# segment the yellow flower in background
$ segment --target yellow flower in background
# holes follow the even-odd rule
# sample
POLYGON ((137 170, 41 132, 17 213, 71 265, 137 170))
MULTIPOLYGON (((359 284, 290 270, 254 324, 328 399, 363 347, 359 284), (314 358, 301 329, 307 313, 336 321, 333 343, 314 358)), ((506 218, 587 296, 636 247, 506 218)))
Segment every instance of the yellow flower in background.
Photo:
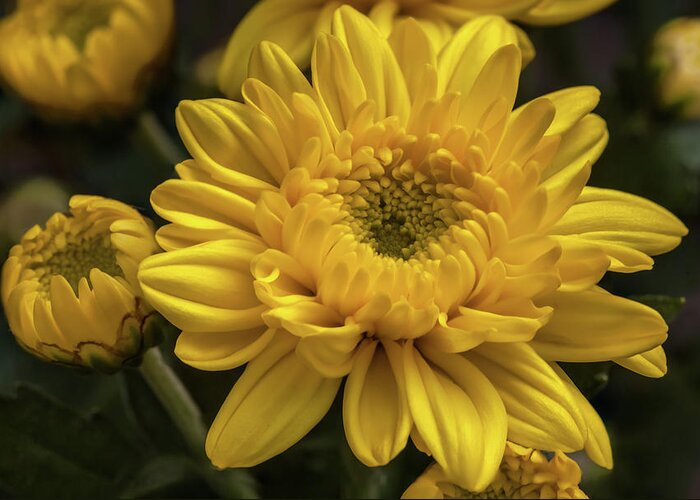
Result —
POLYGON ((700 18, 678 18, 667 23, 660 28, 654 38, 652 45, 651 64, 657 73, 657 89, 659 104, 670 111, 676 111, 681 116, 687 118, 700 118, 700 18))
POLYGON ((0 21, 0 77, 24 99, 38 108, 41 113, 49 117, 88 118, 103 114, 114 115, 122 113, 135 105, 140 97, 151 72, 167 51, 172 34, 174 17, 172 0, 19 0, 16 11, 0 21))
POLYGON ((20 345, 43 360, 93 368, 109 372, 136 358, 148 347, 154 343, 159 316, 143 301, 136 275, 140 261, 159 250, 155 241, 153 225, 133 209, 123 203, 95 196, 73 196, 70 201, 70 214, 56 213, 48 220, 44 230, 37 225, 28 230, 20 242, 12 248, 2 270, 2 301, 10 328, 20 345))
POLYGON ((402 499, 461 499, 484 498, 519 499, 529 498, 534 499, 538 498, 579 499, 588 498, 579 487, 581 479, 581 471, 577 463, 561 452, 556 452, 553 458, 549 459, 539 451, 508 442, 500 468, 491 484, 485 490, 477 492, 467 491, 452 483, 437 464, 431 465, 402 495, 402 499))
POLYGON ((557 91, 513 110, 522 63, 515 29, 502 17, 481 17, 468 22, 437 55, 428 35, 413 18, 399 23, 388 40, 368 18, 346 5, 334 13, 331 31, 316 38, 310 83, 282 48, 264 41, 253 53, 241 103, 223 99, 181 102, 175 115, 180 134, 192 158, 175 167, 181 179, 165 181, 152 192, 151 203, 159 215, 172 223, 158 230, 157 241, 168 252, 145 259, 138 274, 146 299, 181 331, 175 353, 186 363, 204 370, 226 370, 249 363, 215 418, 207 439, 207 453, 217 467, 250 467, 283 452, 306 434, 327 413, 344 377, 343 414, 346 437, 357 458, 369 467, 388 463, 412 440, 438 462, 451 482, 474 492, 488 487, 499 468, 507 438, 534 449, 570 452, 585 447, 592 459, 609 468, 612 464, 609 443, 600 418, 556 365, 556 361, 585 362, 616 360, 640 371, 648 352, 666 340, 667 325, 653 309, 608 293, 595 285, 606 271, 631 272, 652 268, 651 256, 673 249, 688 230, 672 214, 652 202, 619 191, 585 187, 592 166, 608 142, 605 121, 589 112, 598 104, 599 92, 588 86, 557 91))
MULTIPOLYGON (((510 19, 536 25, 549 25, 565 23, 582 18, 608 6, 617 0, 346 0, 260 0, 237 26, 228 44, 218 75, 219 87, 226 96, 233 98, 240 96, 240 87, 246 76, 251 51, 259 42, 266 40, 280 45, 302 69, 308 67, 317 33, 330 31, 332 14, 339 5, 347 4, 367 14, 377 25, 384 34, 388 36, 397 22, 408 17, 414 17, 429 37, 437 52, 452 36, 457 29, 472 18, 482 15, 500 15, 510 19)), ((516 27, 518 39, 526 63, 534 57, 534 50, 526 34, 516 27)))

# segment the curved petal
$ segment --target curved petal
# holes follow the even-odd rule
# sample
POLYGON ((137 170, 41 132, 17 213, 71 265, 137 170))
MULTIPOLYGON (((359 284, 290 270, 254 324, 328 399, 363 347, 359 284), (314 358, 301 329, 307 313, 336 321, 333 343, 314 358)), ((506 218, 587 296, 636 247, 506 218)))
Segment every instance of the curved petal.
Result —
POLYGON ((665 352, 661 345, 655 348, 640 354, 625 358, 614 359, 613 361, 623 367, 634 372, 650 378, 662 378, 667 372, 667 360, 665 352))
POLYGON ((274 337, 276 330, 270 329, 265 326, 261 326, 247 330, 228 332, 182 332, 178 338, 175 348, 175 353, 180 360, 197 369, 212 371, 233 369, 246 363, 257 356, 269 343, 274 337))
POLYGON ((667 336, 667 325, 659 314, 651 308, 640 303, 610 294, 598 287, 586 291, 570 293, 564 292, 556 292, 545 301, 554 307, 554 313, 551 319, 537 334, 531 345, 545 360, 580 362, 596 362, 631 356, 649 350, 663 343, 667 336))
POLYGON ((403 356, 408 402, 415 425, 425 444, 451 481, 470 491, 482 491, 493 479, 502 459, 507 430, 507 417, 502 401, 489 381, 471 362, 459 355, 430 352, 429 356, 430 364, 410 342, 405 342, 403 356))
POLYGON ((405 382, 400 348, 394 342, 388 342, 385 347, 379 342, 367 340, 361 345, 345 386, 343 404, 343 422, 347 440, 356 457, 364 464, 371 467, 385 465, 403 450, 407 442, 412 424, 404 387, 405 382))
POLYGON ((551 234, 570 235, 600 247, 611 259, 611 270, 625 272, 650 268, 649 257, 670 251, 677 246, 688 231, 684 224, 666 209, 648 200, 631 194, 609 189, 586 187, 576 202, 550 230, 551 234))
POLYGON ((389 39, 390 44, 403 74, 413 103, 425 85, 425 65, 437 68, 437 58, 427 34, 414 18, 407 18, 396 24, 389 39))
POLYGON ((251 52, 258 43, 265 40, 278 44, 287 51, 296 64, 305 67, 308 63, 313 43, 313 29, 325 0, 304 0, 292 2, 288 0, 265 0, 257 3, 238 25, 229 41, 217 75, 219 87, 228 98, 235 99, 240 96, 241 85, 247 75, 251 52))
POLYGON ((182 330, 197 332, 209 332, 243 330, 263 325, 261 314, 268 308, 259 302, 255 294, 250 266, 251 259, 265 249, 261 245, 241 240, 221 240, 204 243, 196 246, 155 255, 142 261, 138 276, 145 297, 165 318, 182 330))
POLYGON ((395 56, 388 42, 371 20, 346 4, 335 11, 332 24, 332 34, 340 39, 347 49, 364 85, 367 97, 375 103, 376 118, 380 119, 390 116, 397 116, 404 125, 407 121, 410 110, 410 101, 406 83, 395 56))
MULTIPOLYGON (((518 46, 518 36, 514 28, 505 19, 494 16, 483 16, 470 21, 457 31, 453 37, 439 54, 438 63, 439 85, 439 95, 450 92, 460 92, 465 95, 470 92, 478 76, 495 53, 500 49, 508 45, 518 46)), ((516 71, 520 71, 519 63, 516 71)))
POLYGON ((549 366, 531 347, 524 343, 495 344, 485 343, 469 353, 468 358, 487 376, 498 392, 505 406, 508 417, 508 439, 524 446, 545 450, 571 452, 583 448, 585 436, 585 425, 576 403, 570 395, 567 387, 549 366))
POLYGON ((223 404, 209 431, 206 442, 206 453, 216 467, 252 467, 288 449, 311 430, 325 415, 333 402, 341 380, 324 378, 303 363, 294 352, 296 340, 289 336, 278 336, 258 357, 251 361, 223 404))
POLYGON ((583 395, 567 375, 556 363, 550 364, 554 370, 562 379, 569 389, 584 419, 587 430, 587 436, 585 444, 585 451, 592 461, 604 468, 612 469, 613 465, 613 461, 612 450, 609 437, 603 421, 588 400, 583 395))
POLYGON ((605 8, 617 0, 554 0, 552 1, 543 1, 517 19, 523 22, 535 25, 554 25, 568 23, 585 17, 605 8))

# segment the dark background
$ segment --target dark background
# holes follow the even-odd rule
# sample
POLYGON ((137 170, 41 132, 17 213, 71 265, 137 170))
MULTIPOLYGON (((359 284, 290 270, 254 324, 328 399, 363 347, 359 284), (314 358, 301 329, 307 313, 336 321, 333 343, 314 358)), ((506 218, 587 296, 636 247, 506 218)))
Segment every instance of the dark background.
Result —
MULTIPOLYGON (((658 294, 688 299, 672 323, 667 347, 670 373, 658 381, 605 365, 569 368, 592 396, 610 431, 616 464, 613 472, 604 471, 577 454, 584 470, 583 489, 592 497, 643 498, 700 497, 700 243, 698 214, 700 207, 700 121, 680 121, 654 107, 653 73, 646 64, 651 36, 666 21, 677 16, 700 15, 700 1, 620 0, 618 4, 599 14, 570 25, 548 28, 527 28, 539 54, 524 73, 520 93, 521 102, 564 87, 587 84, 598 86, 604 94, 598 111, 608 122, 612 140, 594 169, 591 185, 621 189, 652 199, 680 216, 692 232, 675 252, 657 258, 654 271, 628 275, 605 276, 604 287, 623 296, 658 294)), ((0 496, 158 496, 207 497, 213 495, 185 454, 177 433, 133 369, 112 376, 87 374, 39 362, 23 352, 14 341, 2 316, 0 322, 0 435, 0 496)), ((173 175, 172 163, 163 158, 145 135, 139 117, 90 125, 45 124, 11 94, 0 90, 0 250, 3 256, 28 226, 65 207, 68 193, 92 193, 124 200, 151 214, 147 200, 152 187, 173 175)), ((370 470, 356 463, 344 444, 338 405, 305 440, 279 457, 253 469, 261 495, 281 497, 398 496, 427 463, 423 457, 410 448, 389 467, 370 470)), ((175 131, 173 110, 180 99, 217 96, 193 69, 201 56, 223 42, 253 1, 177 1, 177 36, 170 63, 159 76, 145 104, 174 138, 181 158, 186 158, 175 131)), ((172 361, 211 420, 237 373, 200 373, 172 361)), ((0 2, 0 13, 9 11, 9 4, 0 2)))

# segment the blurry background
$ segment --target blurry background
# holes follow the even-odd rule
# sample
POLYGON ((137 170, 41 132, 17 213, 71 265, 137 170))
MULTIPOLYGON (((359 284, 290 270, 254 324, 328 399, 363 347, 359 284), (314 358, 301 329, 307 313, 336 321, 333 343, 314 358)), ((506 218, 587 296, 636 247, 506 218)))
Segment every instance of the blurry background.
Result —
MULTIPOLYGON (((679 249, 657 259, 654 271, 605 277, 603 285, 611 292, 625 296, 662 295, 687 298, 680 312, 671 299, 662 312, 672 319, 668 343, 669 374, 656 381, 607 365, 566 367, 593 398, 610 431, 616 464, 613 472, 604 471, 579 456, 584 470, 583 489, 592 497, 643 498, 700 497, 700 181, 700 121, 680 121, 654 107, 653 74, 647 63, 650 40, 657 28, 676 16, 700 16, 698 0, 620 0, 618 4, 595 16, 573 24, 550 28, 528 28, 539 55, 524 72, 520 94, 521 102, 567 86, 592 84, 604 92, 598 112, 608 121, 611 143, 594 169, 591 185, 621 189, 655 200, 682 218, 691 231, 679 249)), ((125 371, 114 376, 92 375, 36 361, 17 346, 2 315, 0 329, 0 496, 84 497, 91 496, 145 497, 150 496, 208 497, 213 495, 187 457, 176 431, 135 372, 125 371)), ((185 159, 174 125, 174 109, 180 99, 218 96, 210 84, 214 69, 203 56, 223 43, 253 1, 208 0, 204 2, 177 1, 178 27, 170 65, 162 72, 145 105, 149 112, 124 121, 85 125, 45 124, 11 94, 0 90, 0 253, 2 257, 32 223, 42 223, 54 211, 64 209, 70 193, 92 193, 124 200, 152 214, 147 200, 152 187, 173 175, 172 158, 185 159), (166 159, 144 131, 155 117, 174 140, 175 151, 166 159)), ((370 470, 356 463, 345 447, 338 407, 303 441, 279 457, 252 470, 262 496, 302 497, 373 496, 397 497, 426 465, 426 459, 408 448, 390 467, 370 470)), ((238 373, 200 373, 172 361, 211 420, 238 373)), ((11 2, 0 2, 0 15, 9 11, 11 2)), ((659 298, 645 298, 658 308, 659 298)))

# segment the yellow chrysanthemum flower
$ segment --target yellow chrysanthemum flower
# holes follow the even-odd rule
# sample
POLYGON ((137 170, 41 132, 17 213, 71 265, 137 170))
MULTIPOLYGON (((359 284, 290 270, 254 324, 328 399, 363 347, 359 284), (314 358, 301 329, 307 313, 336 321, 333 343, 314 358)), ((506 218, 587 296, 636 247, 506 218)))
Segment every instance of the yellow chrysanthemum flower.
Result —
MULTIPOLYGON (((251 51, 260 42, 266 40, 278 44, 287 52, 295 63, 303 68, 308 67, 314 41, 319 33, 329 31, 333 12, 342 4, 348 4, 367 14, 388 37, 394 25, 407 17, 414 17, 431 40, 437 52, 466 21, 481 15, 500 15, 513 20, 535 25, 548 25, 561 24, 582 18, 608 6, 617 0, 345 0, 260 0, 236 28, 229 42, 219 70, 218 79, 220 89, 228 97, 235 98, 240 95, 240 86, 246 76, 251 51)), ((519 41, 526 62, 534 57, 534 50, 526 34, 516 27, 519 41)))
POLYGON ((680 115, 686 118, 700 118, 700 18, 678 18, 667 23, 660 28, 653 40, 651 58, 651 64, 658 73, 658 99, 661 106, 670 110, 675 110, 680 115))
POLYGON ((28 230, 20 242, 12 248, 2 270, 2 302, 11 330, 22 347, 43 360, 93 368, 103 371, 113 371, 137 357, 156 340, 160 317, 144 302, 136 276, 139 262, 158 251, 152 224, 133 209, 120 202, 95 196, 73 196, 70 201, 70 214, 56 213, 48 221, 45 229, 35 226, 28 230))
POLYGON ((119 114, 135 105, 152 69, 167 51, 172 34, 174 17, 172 0, 19 0, 15 11, 0 22, 0 77, 24 99, 34 105, 45 115, 52 117, 84 118, 102 114, 119 114))
POLYGON ((402 499, 475 499, 480 498, 503 499, 552 499, 581 499, 588 498, 579 487, 581 479, 581 471, 577 463, 561 452, 557 452, 550 460, 539 451, 508 442, 500 468, 491 484, 484 490, 479 492, 467 491, 452 483, 445 476, 439 465, 433 464, 403 493, 402 499))
POLYGON ((476 492, 490 484, 501 462, 506 438, 533 448, 568 452, 586 447, 603 465, 611 466, 607 436, 597 415, 549 362, 622 360, 656 348, 666 339, 667 325, 654 310, 595 287, 606 270, 631 272, 652 267, 650 256, 676 247, 687 230, 671 213, 647 200, 618 191, 585 187, 592 166, 608 142, 605 121, 590 113, 600 98, 597 89, 582 87, 555 92, 513 110, 522 61, 515 30, 501 17, 480 17, 463 26, 438 56, 421 26, 412 18, 399 24, 388 41, 368 18, 347 6, 335 12, 331 34, 320 34, 314 49, 312 84, 281 48, 265 41, 253 53, 243 103, 220 99, 181 102, 176 117, 181 137, 193 158, 176 167, 181 180, 168 180, 152 192, 152 206, 169 223, 156 236, 166 253, 145 259, 138 274, 146 298, 182 331, 175 352, 184 362, 203 370, 225 370, 250 362, 222 407, 208 434, 207 453, 218 467, 249 467, 280 453, 304 436, 326 414, 345 376, 343 411, 347 439, 357 458, 369 466, 385 464, 403 449, 410 434, 418 447, 431 453, 453 483, 476 492))

